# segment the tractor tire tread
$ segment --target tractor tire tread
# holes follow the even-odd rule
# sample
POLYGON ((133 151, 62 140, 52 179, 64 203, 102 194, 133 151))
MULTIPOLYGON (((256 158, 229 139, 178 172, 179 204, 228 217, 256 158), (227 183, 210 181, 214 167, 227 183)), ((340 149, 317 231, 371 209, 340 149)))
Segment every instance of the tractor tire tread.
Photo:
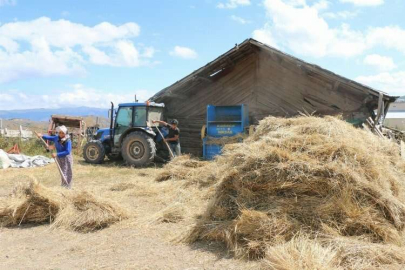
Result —
POLYGON ((100 164, 104 161, 105 157, 105 149, 103 145, 100 141, 96 140, 92 140, 88 142, 87 142, 84 147, 83 150, 83 156, 85 160, 87 163, 96 164, 100 164), (93 160, 89 159, 89 158, 86 153, 87 153, 87 148, 92 145, 98 146, 97 147, 99 151, 99 155, 97 159, 93 160))
POLYGON ((134 131, 126 136, 123 140, 122 146, 122 150, 121 152, 122 156, 127 163, 129 165, 137 167, 143 167, 147 166, 154 161, 154 160, 156 153, 156 146, 154 140, 144 132, 140 131, 134 131), (125 150, 129 148, 128 147, 129 142, 133 141, 135 138, 139 138, 144 141, 146 145, 145 144, 146 157, 141 159, 140 161, 136 161, 131 158, 129 153, 125 150))

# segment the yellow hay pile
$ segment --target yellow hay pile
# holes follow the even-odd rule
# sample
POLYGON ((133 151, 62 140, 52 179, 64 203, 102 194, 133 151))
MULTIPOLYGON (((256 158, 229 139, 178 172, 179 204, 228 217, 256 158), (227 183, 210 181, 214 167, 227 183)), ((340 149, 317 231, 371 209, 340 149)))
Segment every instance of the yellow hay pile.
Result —
POLYGON ((22 224, 34 224, 53 223, 54 226, 67 228, 73 230, 84 232, 92 231, 104 228, 119 221, 127 216, 125 212, 116 204, 97 198, 87 192, 83 192, 76 194, 72 191, 58 189, 54 190, 46 188, 35 181, 28 184, 21 184, 15 188, 12 194, 9 198, 2 200, 0 204, 0 226, 18 226, 22 224))
POLYGON ((349 238, 345 239, 331 239, 327 241, 314 240, 304 236, 298 236, 287 242, 268 247, 266 251, 266 256, 263 262, 263 268, 270 269, 286 270, 293 269, 311 270, 314 269, 324 270, 345 269, 366 270, 375 269, 404 269, 405 264, 405 252, 404 248, 393 245, 370 243, 349 238))
MULTIPOLYGON (((367 131, 358 129, 343 121, 332 117, 319 118, 315 117, 302 117, 287 119, 268 117, 260 122, 255 133, 243 143, 225 146, 224 153, 216 162, 220 168, 216 178, 220 183, 217 188, 216 193, 202 219, 200 219, 188 237, 188 241, 205 240, 224 242, 238 257, 253 258, 264 258, 268 253, 268 249, 289 243, 284 249, 288 250, 297 246, 292 240, 299 234, 312 239, 340 238, 355 239, 367 244, 375 243, 399 245, 404 244, 403 233, 405 222, 405 164, 399 154, 399 147, 390 141, 381 139, 367 131)), ((326 256, 321 256, 314 266, 334 264, 341 265, 342 253, 335 243, 334 250, 340 254, 339 262, 326 256)), ((311 253, 318 246, 301 247, 311 253)), ((329 253, 330 247, 320 244, 324 252, 329 253)), ((405 263, 404 257, 400 255, 400 262, 405 263)))
POLYGON ((99 199, 87 192, 83 192, 71 196, 69 201, 70 203, 59 212, 53 225, 53 226, 66 228, 74 231, 85 232, 89 232, 99 230, 107 227, 127 217, 127 213, 118 205, 113 202, 99 199))

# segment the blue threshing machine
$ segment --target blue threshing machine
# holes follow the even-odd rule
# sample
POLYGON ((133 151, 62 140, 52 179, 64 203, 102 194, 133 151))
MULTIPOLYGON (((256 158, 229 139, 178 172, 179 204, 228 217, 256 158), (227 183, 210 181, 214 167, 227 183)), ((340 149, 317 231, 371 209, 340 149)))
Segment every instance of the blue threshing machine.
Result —
POLYGON ((210 160, 221 153, 223 145, 210 143, 210 141, 226 137, 233 137, 244 133, 249 126, 248 106, 243 104, 242 105, 222 106, 207 105, 207 121, 205 126, 202 131, 203 145, 203 155, 204 159, 210 160))

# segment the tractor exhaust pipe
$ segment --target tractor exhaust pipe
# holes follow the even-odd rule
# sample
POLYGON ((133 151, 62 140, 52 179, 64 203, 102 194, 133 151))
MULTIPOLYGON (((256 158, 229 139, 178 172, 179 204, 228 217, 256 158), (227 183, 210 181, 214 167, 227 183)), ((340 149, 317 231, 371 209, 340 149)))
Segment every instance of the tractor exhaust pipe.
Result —
POLYGON ((111 106, 110 123, 110 139, 111 149, 112 149, 114 144, 113 131, 112 132, 113 127, 114 111, 114 106, 113 102, 111 102, 111 106))

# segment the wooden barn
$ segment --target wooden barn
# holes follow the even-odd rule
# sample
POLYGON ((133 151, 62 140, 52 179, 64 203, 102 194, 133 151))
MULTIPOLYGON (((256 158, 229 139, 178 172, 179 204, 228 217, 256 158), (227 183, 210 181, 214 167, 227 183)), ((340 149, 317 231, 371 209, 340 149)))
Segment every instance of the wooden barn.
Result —
POLYGON ((207 104, 224 105, 247 104, 249 108, 249 122, 254 124, 268 115, 287 117, 295 116, 301 112, 314 113, 320 115, 334 115, 341 114, 346 120, 355 124, 360 124, 370 117, 374 120, 383 119, 391 102, 395 101, 397 97, 392 97, 368 87, 333 73, 318 66, 303 61, 252 39, 247 39, 216 59, 177 82, 154 95, 150 100, 165 104, 166 108, 165 114, 167 119, 178 119, 181 132, 181 146, 183 152, 200 156, 202 152, 202 142, 200 136, 201 128, 205 123, 207 104))

